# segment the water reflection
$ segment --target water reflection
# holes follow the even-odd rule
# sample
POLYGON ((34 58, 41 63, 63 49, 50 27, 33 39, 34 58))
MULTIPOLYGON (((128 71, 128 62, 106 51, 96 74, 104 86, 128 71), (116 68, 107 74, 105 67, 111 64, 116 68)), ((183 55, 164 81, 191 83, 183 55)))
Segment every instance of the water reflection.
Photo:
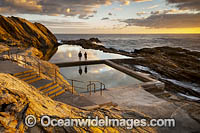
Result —
POLYGON ((79 71, 78 71, 81 76, 82 74, 82 69, 80 65, 79 67, 79 71))
MULTIPOLYGON (((67 67, 61 68, 61 72, 68 78, 87 82, 91 80, 96 80, 101 82, 105 84, 106 86, 106 88, 113 88, 125 86, 129 86, 135 84, 141 83, 142 82, 138 80, 123 73, 106 65, 102 64, 98 65, 91 65, 85 66, 67 67), (82 71, 80 75, 80 70, 82 71), (83 71, 84 68, 84 73, 83 71)), ((76 83, 77 87, 78 86, 84 87, 84 84, 80 83, 76 83)), ((97 91, 99 87, 100 89, 100 86, 97 86, 97 91)), ((76 90, 80 92, 84 90, 76 90)), ((85 87, 86 89, 86 86, 85 87)))
MULTIPOLYGON (((82 67, 83 66, 79 66, 78 72, 81 76, 83 72, 82 67)), ((85 75, 86 73, 87 75, 88 70, 86 65, 84 68, 85 75)))
POLYGON ((85 68, 85 72, 84 70, 85 74, 87 74, 87 70, 88 72, 87 67, 86 65, 85 68))
MULTIPOLYGON (((99 81, 105 84, 107 89, 108 88, 113 88, 130 85, 142 82, 138 80, 133 78, 106 65, 102 64, 100 65, 94 65, 82 66, 70 67, 60 68, 61 73, 65 75, 68 79, 72 79, 81 81, 85 81, 85 83, 76 83, 75 87, 76 86, 84 88, 87 88, 88 82, 91 81, 99 81)), ((79 53, 80 51, 82 55, 81 58, 86 60, 90 60, 111 59, 129 58, 131 57, 124 56, 117 54, 105 53, 101 51, 88 49, 84 49, 79 46, 63 45, 58 48, 58 49, 57 53, 52 57, 50 61, 53 63, 62 62, 68 62, 79 61, 79 53)), ((96 90, 100 89, 100 85, 96 85, 96 90)), ((86 90, 80 90, 79 88, 78 92, 83 92, 86 90)))
POLYGON ((86 60, 91 60, 108 59, 114 59, 127 58, 131 58, 129 57, 117 54, 107 53, 101 52, 103 51, 88 49, 83 49, 83 48, 79 46, 65 45, 61 45, 63 46, 59 46, 57 53, 50 59, 50 62, 54 63, 61 62, 67 62, 78 61, 80 59, 78 55, 79 55, 80 50, 82 54, 82 56, 80 56, 86 60))

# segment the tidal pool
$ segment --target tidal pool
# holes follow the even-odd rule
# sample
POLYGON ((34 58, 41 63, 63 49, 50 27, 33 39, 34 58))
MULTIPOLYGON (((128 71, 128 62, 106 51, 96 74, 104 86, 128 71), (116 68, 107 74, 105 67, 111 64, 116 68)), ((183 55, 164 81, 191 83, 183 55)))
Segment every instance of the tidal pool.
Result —
POLYGON ((78 55, 79 51, 81 51, 83 55, 82 60, 86 60, 84 58, 84 53, 87 52, 87 58, 88 56, 87 60, 95 60, 112 59, 120 59, 131 58, 131 57, 120 55, 119 54, 105 53, 102 51, 89 49, 85 49, 80 46, 70 45, 63 45, 58 47, 58 51, 56 53, 50 60, 50 62, 54 63, 63 62, 68 62, 79 61, 79 59, 78 55))
MULTIPOLYGON (((143 82, 139 80, 132 77, 113 68, 107 65, 103 64, 100 64, 96 65, 80 66, 68 67, 64 67, 60 68, 61 73, 64 75, 65 75, 66 80, 68 80, 72 85, 72 83, 69 79, 79 80, 80 81, 84 81, 84 83, 74 82, 74 86, 76 86, 76 91, 81 92, 86 92, 87 90, 87 86, 89 83, 89 81, 99 81, 103 83, 107 89, 110 88, 114 88, 128 86, 141 83, 143 82), (78 89, 78 87, 81 87, 85 89, 78 89)), ((99 90, 100 88, 100 84, 96 83, 96 90, 99 90)))

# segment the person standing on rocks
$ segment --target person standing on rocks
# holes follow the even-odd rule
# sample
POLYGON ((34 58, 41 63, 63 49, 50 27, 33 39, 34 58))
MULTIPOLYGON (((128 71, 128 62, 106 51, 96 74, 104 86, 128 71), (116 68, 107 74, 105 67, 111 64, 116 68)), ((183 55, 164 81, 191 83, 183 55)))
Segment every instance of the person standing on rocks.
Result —
POLYGON ((84 53, 85 60, 87 60, 87 52, 84 53))
POLYGON ((82 56, 81 50, 78 55, 79 56, 79 60, 81 60, 82 56))

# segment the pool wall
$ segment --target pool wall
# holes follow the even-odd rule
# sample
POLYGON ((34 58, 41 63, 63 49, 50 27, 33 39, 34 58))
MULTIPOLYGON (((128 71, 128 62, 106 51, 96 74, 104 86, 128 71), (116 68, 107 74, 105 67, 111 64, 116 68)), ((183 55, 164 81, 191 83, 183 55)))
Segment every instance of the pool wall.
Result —
POLYGON ((122 72, 126 73, 126 74, 131 76, 144 82, 140 85, 146 90, 158 88, 156 89, 164 89, 165 85, 165 84, 157 80, 151 78, 145 74, 143 73, 134 71, 128 68, 117 64, 109 60, 107 60, 106 59, 105 64, 110 66, 122 72))
POLYGON ((152 81, 151 78, 148 77, 140 74, 123 66, 117 64, 109 60, 107 60, 106 59, 105 64, 110 66, 124 73, 126 73, 126 74, 131 76, 144 82, 147 82, 152 81))
MULTIPOLYGON (((139 72, 134 71, 128 68, 117 64, 112 61, 120 60, 122 59, 113 59, 111 60, 97 60, 83 61, 71 62, 57 63, 55 64, 59 67, 70 67, 74 66, 89 65, 101 64, 105 64, 122 72, 127 74, 128 75, 140 80, 144 82, 140 84, 145 90, 156 89, 164 89, 165 85, 165 84, 157 80, 152 78, 146 74, 139 72)), ((124 60, 126 60, 125 58, 124 60)))

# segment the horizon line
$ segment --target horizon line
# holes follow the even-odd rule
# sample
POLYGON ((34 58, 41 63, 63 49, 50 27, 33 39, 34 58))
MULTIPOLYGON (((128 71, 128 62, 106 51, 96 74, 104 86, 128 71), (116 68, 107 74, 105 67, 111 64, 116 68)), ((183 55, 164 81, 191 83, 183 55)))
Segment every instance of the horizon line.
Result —
POLYGON ((200 33, 118 33, 120 34, 114 33, 52 33, 55 34, 63 34, 78 35, 171 35, 175 34, 180 35, 189 35, 187 34, 194 35, 200 35, 200 33))

